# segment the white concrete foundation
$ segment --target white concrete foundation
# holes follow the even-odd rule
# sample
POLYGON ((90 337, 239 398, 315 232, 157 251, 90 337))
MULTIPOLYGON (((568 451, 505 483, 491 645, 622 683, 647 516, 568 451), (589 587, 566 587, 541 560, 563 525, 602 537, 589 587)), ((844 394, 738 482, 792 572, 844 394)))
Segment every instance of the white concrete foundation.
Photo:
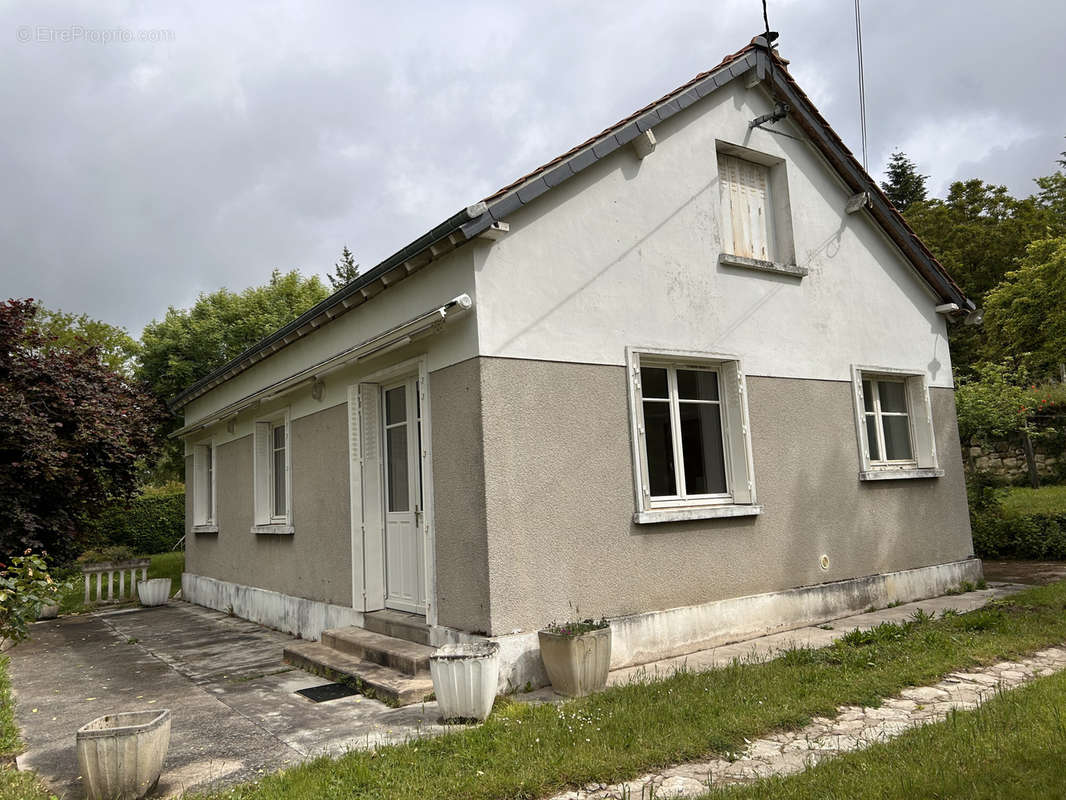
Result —
MULTIPOLYGON (((610 667, 611 671, 787 630, 818 624, 866 610, 940 596, 966 581, 977 583, 982 577, 981 560, 972 559, 797 588, 621 617, 610 620, 613 640, 610 667)), ((322 630, 352 625, 363 627, 363 613, 351 609, 184 572, 182 581, 184 599, 307 639, 319 640, 322 630)), ((537 631, 492 637, 500 646, 499 693, 506 693, 549 684, 540 656, 537 631)), ((431 640, 436 647, 448 643, 482 641, 486 638, 442 626, 431 627, 431 640)))
POLYGON ((363 625, 363 613, 350 608, 297 597, 259 588, 215 579, 190 573, 182 573, 182 598, 192 603, 228 613, 304 639, 319 640, 323 630, 341 627, 363 625))
MULTIPOLYGON (((713 602, 699 605, 631 615, 610 620, 613 638, 610 669, 614 670, 690 653, 729 643, 824 622, 875 607, 882 608, 896 602, 909 602, 939 596, 967 581, 976 582, 982 578, 981 560, 973 558, 961 561, 713 602)), ((547 679, 539 655, 538 637, 535 631, 495 637, 501 646, 500 692, 523 689, 528 682, 534 687, 546 685, 547 679)))

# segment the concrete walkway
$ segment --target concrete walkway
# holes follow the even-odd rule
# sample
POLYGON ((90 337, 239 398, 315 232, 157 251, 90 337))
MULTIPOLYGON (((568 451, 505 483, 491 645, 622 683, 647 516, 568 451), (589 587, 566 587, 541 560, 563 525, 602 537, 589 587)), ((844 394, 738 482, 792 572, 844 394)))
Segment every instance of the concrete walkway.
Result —
MULTIPOLYGON (((19 768, 35 769, 61 799, 83 797, 75 750, 75 731, 97 716, 129 710, 171 708, 173 715, 171 746, 157 794, 167 796, 194 789, 201 791, 246 781, 311 758, 442 732, 435 702, 395 709, 359 695, 316 704, 294 692, 328 681, 284 666, 281 652, 289 637, 235 617, 174 601, 162 608, 121 610, 36 623, 30 640, 9 651, 17 720, 28 748, 18 759, 19 768)), ((1016 590, 1016 586, 1005 585, 844 618, 823 627, 803 628, 612 673, 611 684, 666 675, 681 666, 701 670, 736 659, 766 659, 793 645, 820 647, 854 629, 909 618, 919 607, 931 614, 949 608, 965 612, 1016 590)), ((548 688, 517 697, 533 701, 560 701, 548 688)))
POLYGON ((321 755, 336 755, 389 741, 439 732, 436 703, 394 709, 359 695, 317 704, 294 692, 329 682, 282 664, 282 649, 291 637, 234 617, 175 601, 168 606, 62 618, 34 625, 31 639, 10 651, 12 680, 15 690, 17 720, 28 748, 18 759, 18 767, 34 769, 60 798, 74 800, 84 796, 77 765, 74 734, 79 727, 101 715, 131 710, 171 708, 173 716, 171 745, 157 794, 167 796, 254 780, 264 774, 321 755))

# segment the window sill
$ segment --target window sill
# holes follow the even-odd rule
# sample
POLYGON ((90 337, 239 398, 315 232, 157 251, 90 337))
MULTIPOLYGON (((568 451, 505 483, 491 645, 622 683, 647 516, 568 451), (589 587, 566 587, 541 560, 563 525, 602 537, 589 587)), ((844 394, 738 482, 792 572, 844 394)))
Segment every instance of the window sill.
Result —
POLYGON ((723 518, 756 516, 762 514, 762 505, 720 505, 685 508, 667 508, 636 512, 633 517, 633 521, 638 524, 649 524, 669 522, 723 518))
POLYGON ((741 268, 802 278, 808 275, 809 271, 806 267, 743 257, 727 253, 721 253, 719 257, 719 263, 726 266, 741 268))
POLYGON ((206 534, 216 534, 219 532, 219 528, 217 524, 201 524, 192 526, 192 533, 197 534, 203 533, 206 534))
POLYGON ((283 535, 290 535, 294 534, 294 526, 287 524, 263 524, 252 526, 250 532, 254 534, 283 535))
POLYGON ((908 479, 922 479, 942 477, 945 473, 943 469, 935 468, 894 469, 888 468, 886 469, 873 469, 859 472, 859 481, 874 481, 908 479))

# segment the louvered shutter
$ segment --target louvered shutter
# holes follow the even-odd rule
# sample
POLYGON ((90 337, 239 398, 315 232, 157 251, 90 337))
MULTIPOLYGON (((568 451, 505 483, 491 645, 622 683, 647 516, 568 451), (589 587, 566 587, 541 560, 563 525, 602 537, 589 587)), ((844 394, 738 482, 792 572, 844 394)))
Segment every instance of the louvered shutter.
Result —
POLYGON ((271 427, 269 422, 256 422, 254 429, 254 447, 253 470, 254 494, 254 521, 256 525, 263 525, 270 524, 272 511, 270 502, 271 482, 270 466, 272 461, 271 438, 271 427))
POLYGON ((936 468, 938 464, 929 396, 923 376, 913 376, 906 379, 906 386, 909 404, 910 424, 913 433, 916 462, 919 468, 936 468))
POLYGON ((378 384, 360 383, 358 388, 359 398, 359 444, 361 459, 363 542, 365 570, 364 574, 366 605, 365 610, 376 610, 384 607, 384 521, 380 397, 380 388, 378 384))
POLYGON ((719 173, 722 189, 722 212, 728 225, 726 229, 732 233, 732 254, 739 256, 767 261, 771 260, 771 234, 769 192, 769 167, 724 154, 719 154, 719 173))
POLYGON ((729 447, 729 461, 731 480, 731 492, 735 504, 751 504, 755 502, 754 480, 748 434, 748 423, 745 382, 737 361, 723 362, 720 369, 722 380, 725 403, 725 431, 729 447))

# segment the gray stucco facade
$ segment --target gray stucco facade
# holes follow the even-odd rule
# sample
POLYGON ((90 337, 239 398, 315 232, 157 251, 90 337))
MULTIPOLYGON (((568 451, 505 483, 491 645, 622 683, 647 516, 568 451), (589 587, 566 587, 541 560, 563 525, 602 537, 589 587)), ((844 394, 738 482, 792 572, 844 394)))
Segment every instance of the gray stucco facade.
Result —
POLYGON ((763 514, 752 518, 635 524, 625 368, 510 359, 481 359, 492 634, 535 628, 554 619, 626 615, 954 561, 973 555, 952 389, 931 390, 938 449, 945 475, 934 479, 860 482, 850 383, 846 382, 748 377, 750 420, 756 480, 763 514), (821 555, 829 555, 829 570, 820 568, 821 555))
MULTIPOLYGON (((624 367, 479 357, 431 374, 438 624, 488 636, 535 629, 555 619, 592 616, 618 617, 955 561, 970 557, 972 550, 952 389, 931 389, 938 452, 945 475, 933 479, 860 482, 850 384, 846 382, 748 377, 752 448, 762 515, 745 518, 640 524, 633 522, 632 461, 624 367)), ((351 606, 351 540, 348 514, 347 407, 342 405, 293 421, 293 536, 251 534, 252 441, 246 436, 218 448, 219 533, 188 536, 188 572, 335 605, 351 606)))
MULTIPOLYGON (((187 527, 186 571, 220 580, 338 605, 351 606, 351 543, 348 504, 348 464, 346 407, 338 406, 293 421, 292 451, 293 513, 295 535, 253 534, 253 437, 245 436, 220 446, 216 455, 218 533, 194 533, 187 527)), ((187 459, 186 473, 191 475, 191 459, 187 459)), ((192 514, 187 512, 187 526, 192 514)))

